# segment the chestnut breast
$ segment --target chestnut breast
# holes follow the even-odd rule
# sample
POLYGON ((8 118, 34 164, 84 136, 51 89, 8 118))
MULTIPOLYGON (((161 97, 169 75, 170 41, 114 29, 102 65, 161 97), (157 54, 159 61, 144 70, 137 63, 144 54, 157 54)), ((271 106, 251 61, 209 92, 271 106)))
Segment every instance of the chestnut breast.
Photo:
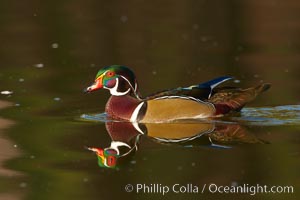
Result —
POLYGON ((106 105, 105 112, 111 117, 115 119, 121 119, 129 121, 135 109, 139 104, 141 101, 128 95, 123 95, 125 96, 111 96, 106 105))

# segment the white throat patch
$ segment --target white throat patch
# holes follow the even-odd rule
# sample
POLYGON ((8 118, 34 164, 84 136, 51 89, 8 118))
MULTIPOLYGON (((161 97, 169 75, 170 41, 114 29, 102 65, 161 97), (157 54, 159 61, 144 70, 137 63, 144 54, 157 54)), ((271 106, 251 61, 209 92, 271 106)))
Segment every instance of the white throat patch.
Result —
POLYGON ((122 96, 128 94, 130 90, 130 88, 128 88, 128 90, 124 92, 118 92, 117 89, 119 85, 119 78, 116 78, 116 83, 114 87, 112 88, 108 88, 104 86, 104 88, 110 90, 111 95, 118 96, 122 96))

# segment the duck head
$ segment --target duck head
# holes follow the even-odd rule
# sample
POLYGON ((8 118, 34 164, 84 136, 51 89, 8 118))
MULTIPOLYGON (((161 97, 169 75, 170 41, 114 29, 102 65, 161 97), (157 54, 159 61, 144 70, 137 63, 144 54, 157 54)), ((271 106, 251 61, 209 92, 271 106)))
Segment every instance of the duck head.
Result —
POLYGON ((110 91, 111 95, 118 96, 129 95, 127 94, 134 96, 138 98, 137 89, 137 83, 136 78, 133 72, 127 67, 119 65, 111 65, 113 66, 104 67, 103 69, 99 70, 96 76, 95 81, 93 84, 85 89, 85 92, 91 92, 102 88, 107 89, 110 91))

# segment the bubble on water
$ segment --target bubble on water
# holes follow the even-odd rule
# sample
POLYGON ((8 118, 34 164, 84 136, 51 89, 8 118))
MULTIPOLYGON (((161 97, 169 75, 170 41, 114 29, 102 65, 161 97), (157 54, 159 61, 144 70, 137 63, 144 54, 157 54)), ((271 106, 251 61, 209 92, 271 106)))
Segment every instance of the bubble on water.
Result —
POLYGON ((88 178, 84 178, 83 181, 84 183, 85 181, 85 183, 89 181, 89 179, 88 178))
POLYGON ((239 51, 243 51, 244 49, 245 48, 241 45, 238 45, 237 50, 239 51))
POLYGON ((234 60, 235 58, 235 61, 239 61, 240 59, 240 57, 239 56, 235 56, 234 60))
POLYGON ((179 171, 180 171, 184 168, 182 166, 178 166, 177 169, 179 171))
POLYGON ((19 78, 19 82, 24 82, 26 80, 23 78, 19 78))
POLYGON ((124 16, 121 16, 120 20, 124 23, 126 23, 128 21, 128 17, 126 15, 122 15, 124 16))
POLYGON ((31 154, 30 159, 35 159, 35 157, 36 156, 32 155, 31 154))
POLYGON ((185 40, 188 40, 189 39, 189 35, 187 34, 182 34, 182 38, 185 40))
POLYGON ((129 162, 132 164, 136 164, 136 162, 137 161, 133 160, 129 162))
POLYGON ((203 36, 199 39, 203 42, 207 42, 208 41, 208 37, 204 36, 203 36))
POLYGON ((44 64, 42 63, 37 63, 39 64, 35 64, 34 67, 39 68, 43 68, 44 66, 44 64))
POLYGON ((240 83, 241 81, 237 79, 232 82, 236 83, 240 83))
POLYGON ((18 185, 22 188, 26 188, 27 187, 27 183, 25 182, 23 182, 18 185))
POLYGON ((1 94, 5 95, 9 95, 13 94, 13 91, 12 91, 4 90, 6 91, 1 91, 1 94))
POLYGON ((198 24, 194 24, 193 27, 194 30, 198 30, 199 29, 199 25, 198 24))
POLYGON ((216 41, 214 41, 213 44, 214 47, 218 46, 220 44, 216 41))
POLYGON ((58 43, 54 43, 50 45, 52 46, 50 47, 54 48, 58 48, 59 47, 58 43))
POLYGON ((17 107, 21 105, 18 103, 16 103, 15 106, 17 106, 17 107))
POLYGON ((260 75, 256 74, 255 73, 254 78, 259 78, 259 76, 260 75))
POLYGON ((195 161, 194 163, 193 161, 191 165, 193 166, 191 167, 193 167, 197 166, 196 165, 195 161))
POLYGON ((289 69, 285 69, 284 72, 288 73, 289 71, 289 69))
POLYGON ((89 65, 91 66, 89 67, 93 67, 97 66, 93 63, 89 65))
POLYGON ((13 145, 14 148, 18 148, 18 145, 16 144, 13 145))
POLYGON ((231 184, 231 186, 235 186, 234 187, 238 186, 238 183, 236 181, 232 181, 231 184))
POLYGON ((52 100, 56 101, 60 101, 62 99, 58 97, 56 97, 52 100))
POLYGON ((154 75, 158 74, 157 73, 157 71, 153 70, 152 73, 154 75))

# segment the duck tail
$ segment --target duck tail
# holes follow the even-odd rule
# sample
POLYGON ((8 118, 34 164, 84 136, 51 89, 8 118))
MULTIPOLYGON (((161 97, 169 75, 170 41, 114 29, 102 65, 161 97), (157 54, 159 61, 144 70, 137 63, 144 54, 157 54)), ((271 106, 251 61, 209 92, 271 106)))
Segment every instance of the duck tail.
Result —
POLYGON ((268 90, 271 86, 271 84, 269 83, 265 83, 261 84, 255 87, 256 92, 256 96, 257 95, 268 90))
POLYGON ((239 111, 248 103, 252 101, 261 93, 267 90, 272 86, 268 83, 264 83, 257 86, 246 89, 226 88, 221 88, 215 92, 215 94, 208 101, 214 104, 216 109, 216 114, 214 115, 222 115, 228 113, 232 111, 239 111))

